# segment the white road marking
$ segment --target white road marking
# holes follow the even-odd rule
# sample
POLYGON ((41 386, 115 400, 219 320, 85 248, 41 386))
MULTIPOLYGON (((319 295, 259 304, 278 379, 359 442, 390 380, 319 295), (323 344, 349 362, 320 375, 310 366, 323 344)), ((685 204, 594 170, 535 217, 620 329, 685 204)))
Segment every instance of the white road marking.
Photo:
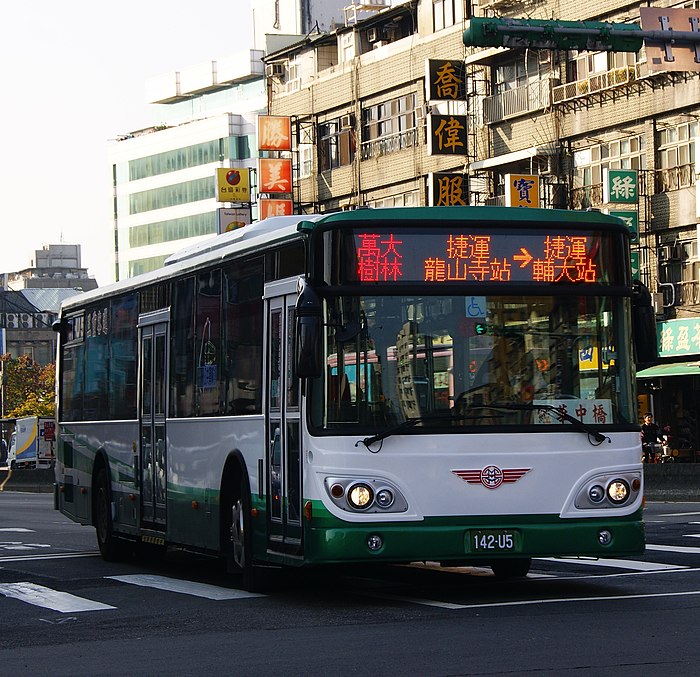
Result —
POLYGON ((111 576, 106 578, 130 584, 201 597, 213 600, 225 600, 258 597, 264 597, 265 595, 235 589, 225 588, 208 584, 154 575, 140 574, 133 575, 111 576))
POLYGON ((681 546, 663 545, 659 545, 647 544, 646 547, 647 550, 663 551, 667 552, 684 553, 689 553, 700 554, 700 547, 694 546, 681 546))
POLYGON ((662 517, 667 517, 688 516, 693 516, 700 515, 700 512, 688 512, 684 513, 672 513, 660 514, 657 516, 662 517))
POLYGON ((61 592, 39 585, 27 582, 0 584, 0 593, 6 597, 16 599, 37 606, 51 609, 63 613, 72 613, 88 611, 115 609, 116 607, 83 598, 67 593, 61 592))
POLYGON ((696 591, 660 593, 604 596, 567 598, 546 598, 529 600, 472 604, 458 604, 426 599, 377 593, 365 593, 370 597, 435 607, 451 610, 473 609, 494 607, 519 606, 560 603, 613 601, 682 596, 689 596, 700 595, 700 590, 696 591))
POLYGON ((577 558, 551 557, 549 558, 536 558, 543 561, 560 562, 583 565, 599 566, 617 568, 638 571, 655 571, 677 569, 686 567, 648 562, 618 559, 595 559, 577 558))
POLYGON ((700 538, 700 534, 684 534, 683 536, 685 537, 696 538, 700 538))
POLYGON ((23 528, 0 528, 0 532, 26 533, 34 533, 34 530, 23 528))
POLYGON ((627 600, 657 598, 700 595, 700 590, 696 591, 659 593, 619 595, 573 598, 549 598, 529 600, 463 605, 458 608, 465 609, 513 606, 520 606, 561 603, 582 602, 593 602, 627 600))
POLYGON ((99 551, 88 551, 86 552, 65 553, 33 555, 0 556, 0 564, 7 562, 29 561, 33 561, 57 559, 65 559, 85 557, 99 557, 100 555, 99 551))

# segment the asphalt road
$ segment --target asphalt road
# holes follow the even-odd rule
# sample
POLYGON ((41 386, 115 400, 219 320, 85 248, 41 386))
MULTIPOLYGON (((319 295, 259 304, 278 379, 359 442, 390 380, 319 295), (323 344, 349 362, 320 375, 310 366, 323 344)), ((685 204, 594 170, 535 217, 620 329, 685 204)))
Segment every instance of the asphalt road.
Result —
POLYGON ((700 604, 700 503, 649 503, 646 511, 648 550, 638 561, 536 560, 527 579, 506 583, 496 580, 489 569, 417 566, 281 577, 267 595, 252 595, 237 589, 237 579, 227 576, 216 561, 176 552, 162 561, 103 562, 97 554, 93 529, 77 526, 52 509, 51 494, 0 493, 0 675, 272 675, 445 675, 697 675, 700 652, 697 640, 700 604))

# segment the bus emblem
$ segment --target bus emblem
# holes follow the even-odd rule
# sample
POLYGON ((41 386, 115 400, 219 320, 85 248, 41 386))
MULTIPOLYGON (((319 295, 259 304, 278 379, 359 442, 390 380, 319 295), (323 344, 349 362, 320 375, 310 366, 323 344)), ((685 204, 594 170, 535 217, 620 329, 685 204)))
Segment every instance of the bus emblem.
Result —
POLYGON ((494 465, 489 465, 480 470, 453 470, 452 472, 466 482, 470 484, 480 484, 489 489, 495 489, 499 487, 504 483, 514 483, 530 471, 530 468, 520 468, 502 469, 494 465))

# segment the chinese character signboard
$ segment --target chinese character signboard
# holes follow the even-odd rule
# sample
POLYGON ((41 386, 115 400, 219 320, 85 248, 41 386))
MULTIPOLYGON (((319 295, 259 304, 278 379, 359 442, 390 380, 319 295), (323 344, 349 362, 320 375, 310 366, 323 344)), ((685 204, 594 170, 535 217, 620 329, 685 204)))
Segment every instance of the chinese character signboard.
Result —
POLYGON ((250 205, 246 208, 235 209, 233 208, 217 208, 217 232, 220 234, 251 224, 251 216, 250 205))
POLYGON ((631 271, 633 280, 640 280, 640 257, 639 252, 631 252, 631 271))
POLYGON ((291 159, 281 158, 262 158, 258 160, 259 164, 259 174, 258 172, 259 183, 258 190, 262 193, 292 193, 292 163, 291 159))
POLYGON ((291 118, 280 116, 272 116, 258 115, 258 150, 265 151, 288 151, 292 150, 291 118))
POLYGON ((456 173, 430 173, 428 178, 429 198, 429 204, 432 206, 455 206, 460 205, 465 207, 468 203, 468 182, 466 174, 456 173))
POLYGON ((634 170, 608 169, 603 169, 603 199, 604 203, 615 203, 636 204, 638 200, 638 172, 634 170))
POLYGON ((631 242, 636 243, 639 239, 638 214, 636 211, 609 211, 610 215, 620 218, 624 221, 630 232, 631 238, 631 242))
POLYGON ((540 206, 539 201, 539 176, 533 175, 527 175, 505 174, 506 188, 506 206, 511 207, 524 207, 535 208, 540 206))
POLYGON ((697 357, 700 353, 700 318, 691 318, 689 319, 675 319, 657 323, 657 339, 660 358, 676 356, 697 357))
POLYGON ((428 139, 429 155, 466 155, 467 149, 467 117, 460 115, 429 115, 430 123, 429 127, 430 131, 428 139))
POLYGON ((250 191, 249 170, 245 168, 217 168, 216 179, 217 201, 222 202, 251 202, 250 191))
POLYGON ((429 59, 426 63, 426 84, 428 88, 426 95, 427 100, 466 100, 465 74, 466 70, 464 62, 459 60, 435 60, 429 59))
POLYGON ((269 217, 291 215, 293 214, 293 201, 290 199, 259 199, 259 217, 261 220, 269 217))

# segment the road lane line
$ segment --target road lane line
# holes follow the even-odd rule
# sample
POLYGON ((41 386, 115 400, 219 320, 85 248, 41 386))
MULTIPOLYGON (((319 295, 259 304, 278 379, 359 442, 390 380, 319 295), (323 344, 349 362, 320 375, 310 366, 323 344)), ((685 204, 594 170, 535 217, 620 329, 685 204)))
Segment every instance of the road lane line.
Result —
POLYGON ((154 575, 140 574, 135 575, 109 576, 105 578, 139 586, 201 597, 213 600, 225 600, 262 597, 266 595, 190 581, 154 575))
POLYGON ((89 551, 85 552, 68 553, 48 554, 4 556, 0 556, 0 565, 5 562, 34 561, 58 559, 65 559, 85 557, 97 557, 101 556, 99 551, 89 551))
POLYGON ((0 593, 6 597, 16 599, 37 606, 50 609, 62 613, 72 613, 99 610, 108 610, 117 608, 112 606, 48 588, 28 582, 0 584, 0 593))
POLYGON ((555 557, 547 558, 536 558, 541 561, 560 562, 581 565, 599 566, 624 569, 636 571, 659 571, 683 568, 688 568, 683 566, 663 564, 631 560, 615 559, 595 559, 577 558, 555 557))
POLYGON ((662 545, 646 544, 646 549, 650 550, 668 552, 683 553, 700 554, 700 547, 694 546, 682 546, 662 545))
POLYGON ((693 516, 700 515, 700 512, 687 512, 683 513, 672 513, 660 514, 656 516, 663 517, 667 517, 688 516, 693 516))

